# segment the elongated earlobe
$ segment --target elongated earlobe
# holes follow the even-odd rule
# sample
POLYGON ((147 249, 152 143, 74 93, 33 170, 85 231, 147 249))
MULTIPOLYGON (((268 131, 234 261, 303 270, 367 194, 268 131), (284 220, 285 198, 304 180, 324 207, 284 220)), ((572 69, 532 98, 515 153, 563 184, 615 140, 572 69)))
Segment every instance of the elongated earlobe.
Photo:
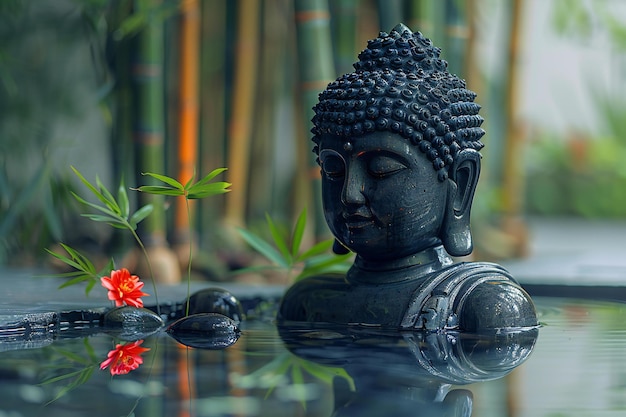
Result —
POLYGON ((470 218, 471 206, 480 173, 480 154, 472 149, 463 149, 455 158, 454 162, 449 171, 449 188, 447 204, 442 231, 440 237, 447 252, 453 256, 462 256, 469 255, 473 249, 470 225, 470 218))

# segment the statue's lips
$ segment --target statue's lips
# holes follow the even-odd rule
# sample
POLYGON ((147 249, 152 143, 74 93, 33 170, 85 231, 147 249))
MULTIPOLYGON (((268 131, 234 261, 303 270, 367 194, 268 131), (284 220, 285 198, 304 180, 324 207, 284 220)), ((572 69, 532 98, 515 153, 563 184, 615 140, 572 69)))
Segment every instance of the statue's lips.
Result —
POLYGON ((345 224, 348 229, 360 229, 374 224, 374 218, 369 216, 365 216, 357 214, 346 215, 344 214, 343 216, 345 224))

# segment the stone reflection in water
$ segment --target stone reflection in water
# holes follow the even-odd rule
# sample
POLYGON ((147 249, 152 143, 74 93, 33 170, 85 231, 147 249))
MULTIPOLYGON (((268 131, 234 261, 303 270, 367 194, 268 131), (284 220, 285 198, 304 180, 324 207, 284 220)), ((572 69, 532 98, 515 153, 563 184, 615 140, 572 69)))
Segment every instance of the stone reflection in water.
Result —
POLYGON ((186 346, 201 349, 223 349, 234 344, 239 339, 240 333, 237 322, 228 317, 218 313, 197 313, 182 318, 169 325, 166 332, 176 340, 186 346))
POLYGON ((504 268, 488 262, 453 262, 452 256, 469 256, 473 248, 470 226, 470 210, 480 171, 483 130, 479 104, 474 103, 475 93, 466 88, 465 82, 447 71, 447 63, 440 58, 440 50, 419 32, 414 33, 401 23, 389 33, 381 32, 378 38, 370 40, 354 65, 355 71, 339 77, 320 94, 313 119, 313 139, 322 175, 322 196, 326 221, 336 239, 335 252, 356 252, 356 260, 346 276, 314 276, 296 283, 284 296, 279 318, 290 321, 375 325, 398 329, 456 329, 478 331, 487 329, 532 327, 537 325, 535 309, 530 297, 504 268))
POLYGON ((473 396, 470 390, 451 387, 502 378, 526 360, 533 350, 538 334, 538 328, 517 331, 474 334, 455 332, 431 332, 421 331, 399 332, 381 332, 333 327, 320 327, 313 330, 293 323, 279 327, 280 334, 287 349, 300 358, 323 365, 343 368, 354 379, 355 391, 351 390, 344 379, 336 378, 333 385, 334 397, 334 409, 332 417, 353 416, 361 417, 391 415, 398 417, 408 416, 449 417, 471 417, 473 396))

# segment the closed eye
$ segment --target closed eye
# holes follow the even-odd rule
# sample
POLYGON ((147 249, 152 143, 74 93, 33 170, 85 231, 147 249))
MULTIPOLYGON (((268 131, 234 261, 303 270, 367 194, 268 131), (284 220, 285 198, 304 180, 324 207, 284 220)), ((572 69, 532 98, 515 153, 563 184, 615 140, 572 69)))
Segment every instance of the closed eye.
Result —
POLYGON ((326 176, 332 179, 344 178, 345 168, 345 161, 337 154, 328 152, 320 155, 320 159, 322 171, 326 176))
POLYGON ((405 164, 397 159, 386 155, 374 155, 368 162, 367 168, 370 175, 381 178, 395 174, 402 170, 408 168, 405 164))

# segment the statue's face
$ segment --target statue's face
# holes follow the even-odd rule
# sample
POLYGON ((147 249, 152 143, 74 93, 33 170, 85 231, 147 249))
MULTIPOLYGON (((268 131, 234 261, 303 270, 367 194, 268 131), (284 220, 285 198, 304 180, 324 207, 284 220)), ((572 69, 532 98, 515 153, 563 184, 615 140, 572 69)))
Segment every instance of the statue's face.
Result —
POLYGON ((447 198, 447 182, 438 181, 436 172, 425 155, 403 138, 390 132, 375 132, 352 140, 333 137, 322 137, 319 146, 319 157, 322 169, 322 188, 325 218, 332 232, 341 243, 364 258, 372 260, 389 260, 404 257, 440 243, 439 237, 447 198))

